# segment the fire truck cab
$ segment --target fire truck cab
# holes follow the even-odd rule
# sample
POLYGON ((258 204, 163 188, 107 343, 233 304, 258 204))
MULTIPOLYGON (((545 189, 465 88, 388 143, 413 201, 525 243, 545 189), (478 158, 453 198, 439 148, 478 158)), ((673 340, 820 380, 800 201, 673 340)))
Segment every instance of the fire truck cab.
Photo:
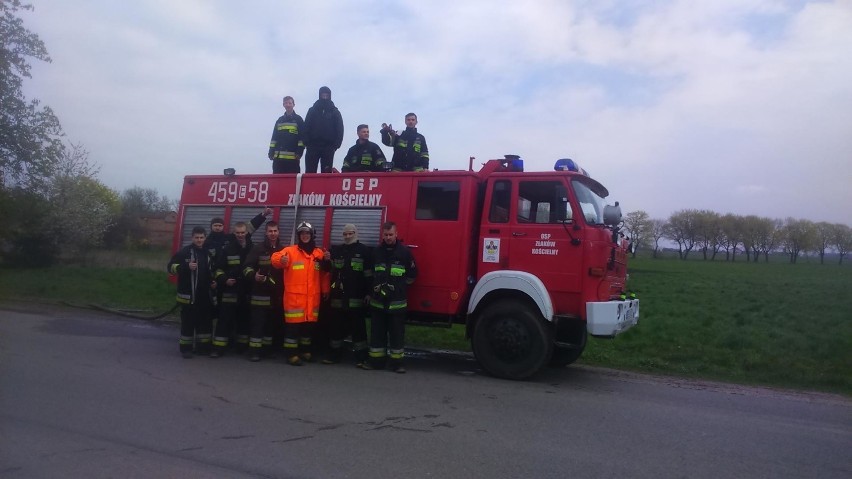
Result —
POLYGON ((295 225, 308 220, 317 230, 317 245, 324 248, 342 241, 342 227, 349 222, 358 226, 361 243, 378 245, 383 221, 396 222, 400 240, 412 250, 420 272, 409 293, 409 321, 465 325, 476 359, 485 370, 498 377, 522 380, 548 365, 565 366, 580 357, 588 335, 611 338, 638 323, 639 301, 625 296, 627 244, 618 233, 622 215, 617 205, 606 205, 607 190, 569 160, 559 160, 554 171, 524 172, 516 156, 487 161, 480 170, 378 173, 185 176, 173 249, 189 243, 193 225, 207 225, 212 217, 222 217, 227 225, 248 220, 263 207, 272 207, 284 243, 293 244, 295 225))

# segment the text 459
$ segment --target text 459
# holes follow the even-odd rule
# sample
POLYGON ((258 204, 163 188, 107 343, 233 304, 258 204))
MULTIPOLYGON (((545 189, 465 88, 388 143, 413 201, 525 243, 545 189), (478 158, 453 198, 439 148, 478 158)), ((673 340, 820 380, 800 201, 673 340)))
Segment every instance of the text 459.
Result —
POLYGON ((267 202, 269 187, 268 181, 251 181, 246 184, 241 184, 235 181, 222 181, 212 183, 208 195, 214 203, 236 202, 238 199, 253 203, 263 203, 267 202))

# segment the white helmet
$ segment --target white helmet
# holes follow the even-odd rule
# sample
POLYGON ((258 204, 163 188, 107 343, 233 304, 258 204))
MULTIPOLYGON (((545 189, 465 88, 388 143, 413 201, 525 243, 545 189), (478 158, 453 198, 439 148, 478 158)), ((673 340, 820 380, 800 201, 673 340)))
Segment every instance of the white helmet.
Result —
POLYGON ((315 231, 313 227, 310 223, 303 221, 297 227, 296 232, 297 234, 303 231, 307 231, 311 234, 311 239, 314 239, 315 235, 315 231))

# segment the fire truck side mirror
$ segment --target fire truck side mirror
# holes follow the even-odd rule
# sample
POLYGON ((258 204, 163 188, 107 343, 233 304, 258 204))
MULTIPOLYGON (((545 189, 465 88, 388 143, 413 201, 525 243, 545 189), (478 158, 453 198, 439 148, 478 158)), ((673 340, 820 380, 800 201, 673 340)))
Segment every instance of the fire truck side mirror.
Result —
POLYGON ((608 226, 616 226, 621 223, 622 219, 622 213, 618 202, 616 202, 615 205, 606 205, 604 208, 604 224, 608 226))

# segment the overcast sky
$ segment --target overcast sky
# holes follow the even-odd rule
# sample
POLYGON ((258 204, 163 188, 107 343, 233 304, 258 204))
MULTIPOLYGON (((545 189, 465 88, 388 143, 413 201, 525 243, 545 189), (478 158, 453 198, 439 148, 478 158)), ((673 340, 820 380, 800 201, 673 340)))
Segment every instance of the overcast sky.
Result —
POLYGON ((443 1, 149 1, 31 0, 36 11, 21 13, 27 27, 43 39, 54 62, 34 64, 33 79, 26 82, 26 94, 54 108, 70 141, 81 142, 101 169, 99 180, 119 191, 138 185, 178 199, 184 174, 215 174, 230 166, 240 173, 272 172, 266 153, 274 122, 282 112, 281 97, 294 95, 297 112, 304 116, 323 84, 329 86, 346 128, 344 146, 334 159, 339 169, 346 149, 356 140, 355 125, 367 122, 377 143, 382 121, 402 128, 404 113, 418 113, 419 131, 427 137, 433 169, 466 169, 470 155, 481 161, 510 153, 522 155, 527 170, 549 170, 557 158, 571 157, 605 185, 626 212, 642 209, 662 220, 679 209, 707 209, 721 213, 852 223, 852 0, 820 1, 729 0, 443 1))

